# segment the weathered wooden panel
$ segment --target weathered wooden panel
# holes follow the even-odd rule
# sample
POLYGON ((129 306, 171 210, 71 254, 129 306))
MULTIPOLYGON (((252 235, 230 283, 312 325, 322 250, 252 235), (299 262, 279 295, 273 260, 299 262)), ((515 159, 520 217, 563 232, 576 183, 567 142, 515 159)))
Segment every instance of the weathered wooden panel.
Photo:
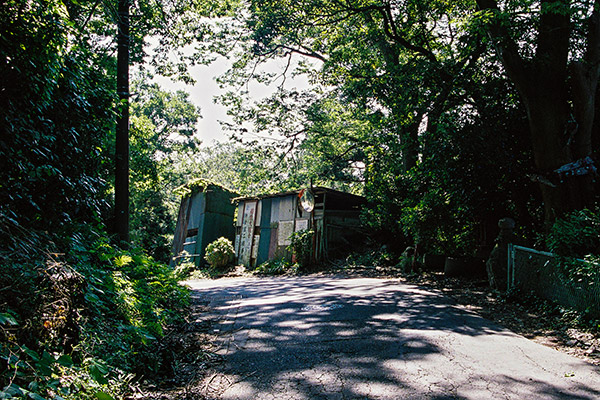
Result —
POLYGON ((327 248, 326 235, 324 235, 324 222, 321 218, 321 220, 316 220, 314 228, 315 232, 315 244, 316 242, 315 255, 316 259, 320 259, 324 258, 327 253, 327 248))
POLYGON ((244 202, 240 202, 239 204, 238 202, 237 211, 236 226, 237 226, 241 227, 242 225, 243 216, 244 206, 244 202))
POLYGON ((242 229, 240 242, 239 261, 242 265, 250 266, 250 261, 252 248, 252 244, 254 236, 254 231, 257 205, 257 201, 253 200, 254 201, 246 201, 244 205, 244 211, 242 223, 242 229))
POLYGON ((250 263, 252 267, 256 266, 256 264, 259 248, 260 239, 261 235, 254 235, 253 239, 253 243, 251 253, 251 261, 250 263))
POLYGON ((194 265, 199 266, 204 265, 205 261, 203 255, 204 257, 204 252, 205 246, 202 246, 206 236, 204 230, 206 219, 209 214, 203 213, 198 216, 197 229, 196 244, 194 252, 195 255, 194 260, 194 265))
POLYGON ((280 221, 278 228, 278 237, 277 242, 279 246, 287 246, 291 244, 291 236, 294 231, 294 221, 280 221))
POLYGON ((172 252, 171 266, 174 266, 178 260, 175 259, 183 249, 183 244, 187 235, 188 227, 187 229, 190 211, 190 197, 184 197, 181 202, 179 210, 177 223, 173 241, 172 252))
POLYGON ((255 226, 260 226, 262 212, 262 208, 263 200, 259 200, 261 201, 258 201, 256 215, 255 222, 255 226))
POLYGON ((205 263, 204 257, 206 245, 220 237, 225 237, 234 241, 235 230, 233 224, 233 219, 235 208, 231 201, 236 194, 215 185, 209 185, 202 191, 194 193, 182 200, 182 207, 187 204, 186 208, 180 208, 173 246, 174 257, 182 250, 185 238, 192 235, 196 236, 195 244, 186 244, 186 251, 197 255, 192 259, 197 266, 205 263))
POLYGON ((296 196, 294 195, 284 197, 280 198, 279 213, 279 221, 292 221, 294 220, 296 201, 296 196))
POLYGON ((191 196, 191 205, 190 212, 187 230, 198 229, 202 221, 202 218, 205 212, 206 204, 206 197, 204 192, 200 192, 195 194, 191 196))
POLYGON ((233 214, 227 215, 212 213, 205 213, 201 230, 199 230, 198 240, 197 253, 201 259, 201 264, 205 263, 204 258, 206 247, 212 242, 223 236, 229 240, 233 240, 235 235, 235 228, 233 225, 233 214), (201 231, 202 236, 199 235, 201 231))
POLYGON ((271 232, 269 244, 269 259, 273 259, 276 258, 277 254, 278 246, 278 223, 273 223, 272 221, 271 226, 271 232))
POLYGON ((273 198, 272 200, 271 213, 271 223, 275 223, 279 221, 280 220, 279 215, 280 202, 280 198, 273 198))
POLYGON ((307 219, 296 219, 296 222, 294 231, 297 232, 304 230, 307 230, 309 227, 309 220, 307 219))
POLYGON ((190 254, 195 254, 195 250, 197 241, 197 236, 191 236, 186 238, 184 243, 183 244, 183 250, 190 254))
POLYGON ((241 236, 240 234, 236 234, 235 236, 234 247, 236 259, 237 258, 239 259, 240 254, 241 242, 241 236))
POLYGON ((232 200, 235 196, 235 194, 216 186, 211 186, 205 190, 206 196, 206 205, 204 208, 204 213, 213 213, 226 215, 233 216, 232 210, 235 206, 233 205, 232 200))

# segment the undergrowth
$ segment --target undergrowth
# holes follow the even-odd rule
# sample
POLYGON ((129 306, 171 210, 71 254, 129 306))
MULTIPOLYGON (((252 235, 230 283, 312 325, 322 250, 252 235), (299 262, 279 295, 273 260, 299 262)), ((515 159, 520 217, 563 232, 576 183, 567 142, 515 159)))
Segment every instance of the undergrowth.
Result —
POLYGON ((554 329, 567 328, 575 328, 590 332, 596 333, 600 332, 600 322, 594 314, 587 311, 579 311, 539 297, 532 293, 516 288, 514 288, 498 296, 501 302, 518 304, 538 314, 546 316, 548 321, 551 321, 554 329))
POLYGON ((0 220, 0 233, 4 250, 0 255, 0 398, 61 399, 93 399, 106 400, 122 398, 130 389, 132 384, 143 377, 169 374, 169 355, 162 350, 160 339, 164 336, 166 326, 177 321, 179 313, 189 302, 189 291, 178 284, 180 277, 168 267, 155 261, 139 249, 122 250, 110 244, 106 236, 99 232, 72 233, 67 241, 62 235, 53 237, 46 233, 28 232, 27 236, 15 234, 15 229, 6 229, 10 224, 0 220))

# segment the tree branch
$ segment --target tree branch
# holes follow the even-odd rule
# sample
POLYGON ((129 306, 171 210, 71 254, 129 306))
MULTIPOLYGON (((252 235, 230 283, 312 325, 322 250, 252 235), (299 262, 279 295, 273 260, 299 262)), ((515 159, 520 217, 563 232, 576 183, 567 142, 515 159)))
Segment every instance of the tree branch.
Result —
POLYGON ((570 26, 569 0, 560 0, 560 5, 565 10, 557 9, 548 10, 549 7, 557 7, 557 0, 542 0, 541 5, 539 29, 537 48, 535 57, 540 69, 537 73, 541 73, 553 75, 552 80, 563 81, 566 74, 569 54, 570 26))
POLYGON ((422 55, 433 62, 437 62, 437 59, 433 53, 424 47, 412 44, 402 36, 399 32, 391 10, 391 6, 389 3, 382 7, 375 8, 382 16, 384 23, 384 33, 391 39, 409 50, 422 55))
POLYGON ((501 13, 496 0, 476 0, 477 8, 482 11, 489 11, 496 14, 488 28, 488 33, 491 38, 495 48, 501 58, 507 73, 513 82, 522 93, 528 91, 527 84, 530 80, 530 73, 526 61, 520 56, 517 43, 512 39, 507 28, 501 24, 498 17, 501 13))
POLYGON ((573 79, 572 91, 573 99, 573 113, 577 124, 577 128, 572 134, 574 141, 572 149, 574 158, 582 158, 588 156, 592 149, 592 136, 594 121, 596 116, 595 107, 598 83, 600 79, 600 0, 596 0, 594 10, 588 21, 587 46, 582 59, 571 64, 571 72, 573 79))

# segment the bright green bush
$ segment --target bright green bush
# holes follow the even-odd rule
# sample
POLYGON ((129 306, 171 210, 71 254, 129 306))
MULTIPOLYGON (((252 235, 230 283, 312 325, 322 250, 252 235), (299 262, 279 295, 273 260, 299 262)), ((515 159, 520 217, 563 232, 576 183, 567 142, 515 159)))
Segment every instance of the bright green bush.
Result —
POLYGON ((208 263, 213 269, 221 269, 229 265, 233 261, 235 253, 233 245, 231 241, 226 238, 222 237, 208 245, 205 251, 205 259, 208 263))

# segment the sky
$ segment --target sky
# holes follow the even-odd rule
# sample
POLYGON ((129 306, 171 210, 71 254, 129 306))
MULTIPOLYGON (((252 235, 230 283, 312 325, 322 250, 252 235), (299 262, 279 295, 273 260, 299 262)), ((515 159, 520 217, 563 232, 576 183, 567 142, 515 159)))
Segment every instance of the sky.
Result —
POLYGON ((218 120, 230 120, 226 113, 226 108, 223 106, 214 102, 214 97, 226 92, 220 89, 214 78, 225 72, 228 66, 227 60, 223 59, 218 59, 210 65, 200 65, 192 67, 190 70, 192 77, 197 81, 193 86, 180 82, 174 82, 167 77, 157 76, 153 79, 163 88, 170 91, 183 90, 190 94, 190 99, 195 106, 200 107, 202 116, 197 125, 197 135, 202 141, 204 145, 209 145, 215 141, 223 142, 228 140, 227 136, 222 130, 218 120))
MULTIPOLYGON (((190 94, 190 101, 200 108, 202 117, 197 124, 197 136, 203 142, 203 146, 209 146, 215 142, 225 142, 229 140, 229 134, 222 129, 219 121, 231 121, 224 106, 214 102, 214 97, 226 93, 225 89, 220 89, 215 78, 225 73, 231 63, 222 56, 209 65, 199 65, 190 68, 190 74, 197 81, 193 86, 180 82, 173 82, 168 78, 157 76, 153 79, 163 88, 170 91, 184 90, 190 94)), ((265 97, 275 90, 276 84, 269 87, 262 84, 254 83, 249 86, 251 96, 255 100, 265 97)), ((304 88, 308 87, 307 77, 289 77, 286 81, 286 88, 304 88)), ((278 60, 270 62, 267 66, 267 70, 280 70, 284 63, 278 60)))

